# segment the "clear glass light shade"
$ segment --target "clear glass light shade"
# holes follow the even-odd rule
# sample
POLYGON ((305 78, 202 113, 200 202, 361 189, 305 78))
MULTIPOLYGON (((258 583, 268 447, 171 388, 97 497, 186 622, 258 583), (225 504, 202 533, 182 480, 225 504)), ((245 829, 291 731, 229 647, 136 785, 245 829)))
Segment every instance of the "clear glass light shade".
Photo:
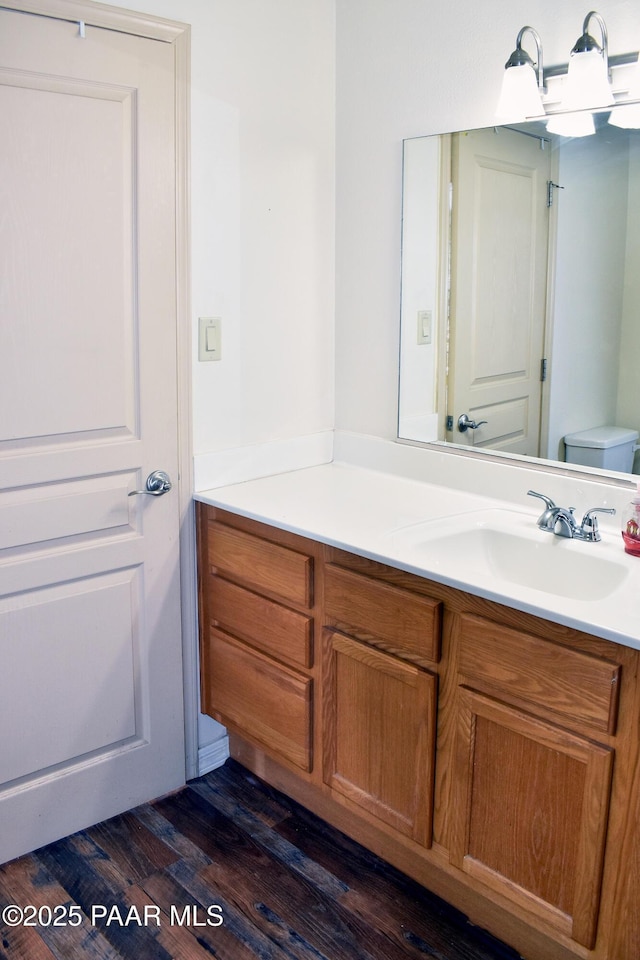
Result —
POLYGON ((544 111, 534 69, 531 64, 526 63, 521 65, 508 67, 504 73, 501 93, 496 111, 496 117, 504 121, 512 121, 523 120, 528 117, 540 116, 544 111))
POLYGON ((547 123, 547 131, 568 138, 575 138, 587 136, 595 134, 595 126, 592 114, 588 112, 560 114, 550 117, 547 123))
POLYGON ((567 110, 595 109, 608 106, 614 103, 613 91, 608 77, 607 64, 601 53, 595 49, 572 54, 569 62, 567 78, 564 82, 564 89, 562 99, 562 107, 567 110))

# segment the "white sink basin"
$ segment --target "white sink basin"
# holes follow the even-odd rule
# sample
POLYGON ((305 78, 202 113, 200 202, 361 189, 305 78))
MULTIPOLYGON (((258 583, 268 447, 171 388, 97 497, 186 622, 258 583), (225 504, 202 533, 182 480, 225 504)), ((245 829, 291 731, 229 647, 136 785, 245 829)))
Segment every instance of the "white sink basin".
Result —
MULTIPOLYGON (((407 559, 415 559, 434 571, 459 580, 500 579, 525 587, 573 600, 596 601, 609 596, 622 586, 628 574, 628 567, 616 557, 616 550, 610 542, 591 543, 558 537, 538 529, 534 517, 507 510, 486 510, 425 522, 394 531, 390 538, 395 548, 401 548, 407 559)), ((620 541, 619 548, 621 556, 623 547, 620 541)))

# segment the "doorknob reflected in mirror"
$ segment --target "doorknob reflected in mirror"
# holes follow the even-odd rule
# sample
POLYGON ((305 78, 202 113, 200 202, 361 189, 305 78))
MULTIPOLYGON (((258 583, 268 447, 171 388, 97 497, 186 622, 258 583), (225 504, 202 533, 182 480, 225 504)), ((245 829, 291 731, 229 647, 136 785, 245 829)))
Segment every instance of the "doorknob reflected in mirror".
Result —
POLYGON ((142 490, 134 490, 129 492, 127 496, 142 495, 161 496, 170 491, 172 487, 172 483, 168 474, 161 470, 156 470, 149 474, 146 481, 146 489, 142 490))
POLYGON ((487 423, 489 421, 483 420, 477 422, 473 420, 469 419, 468 415, 465 413, 458 418, 458 430, 463 433, 470 429, 475 430, 482 425, 487 423))

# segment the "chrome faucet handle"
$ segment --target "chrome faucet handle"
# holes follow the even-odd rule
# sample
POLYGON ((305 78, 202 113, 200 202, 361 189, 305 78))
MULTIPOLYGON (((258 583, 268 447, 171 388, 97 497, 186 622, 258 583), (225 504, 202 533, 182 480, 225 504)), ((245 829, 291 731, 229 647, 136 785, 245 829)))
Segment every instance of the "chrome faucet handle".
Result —
POLYGON ((594 507, 586 511, 583 518, 581 526, 579 529, 580 533, 580 538, 592 542, 597 542, 601 540, 601 536, 599 532, 597 518, 593 515, 598 512, 613 515, 617 514, 615 508, 594 507))
POLYGON ((545 504, 545 509, 537 520, 537 524, 540 529, 546 532, 555 533, 559 513, 561 513, 563 508, 557 507, 553 500, 545 495, 529 489, 528 495, 541 499, 545 504))
POLYGON ((535 497, 540 499, 544 501, 548 510, 552 510, 556 508, 556 505, 553 500, 541 493, 536 492, 532 490, 527 491, 527 495, 535 497))

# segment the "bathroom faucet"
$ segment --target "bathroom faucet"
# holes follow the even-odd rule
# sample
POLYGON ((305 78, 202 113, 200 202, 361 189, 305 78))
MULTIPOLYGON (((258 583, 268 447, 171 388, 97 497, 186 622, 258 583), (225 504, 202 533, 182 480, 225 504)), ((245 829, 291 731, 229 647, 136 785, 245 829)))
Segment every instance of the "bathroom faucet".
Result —
POLYGON ((542 530, 564 538, 583 540, 589 542, 597 542, 601 540, 597 520, 594 514, 598 512, 614 515, 616 512, 614 508, 595 507, 586 511, 579 526, 574 514, 574 508, 559 507, 546 495, 529 490, 528 495, 539 498, 545 502, 545 509, 537 521, 537 525, 542 530))

